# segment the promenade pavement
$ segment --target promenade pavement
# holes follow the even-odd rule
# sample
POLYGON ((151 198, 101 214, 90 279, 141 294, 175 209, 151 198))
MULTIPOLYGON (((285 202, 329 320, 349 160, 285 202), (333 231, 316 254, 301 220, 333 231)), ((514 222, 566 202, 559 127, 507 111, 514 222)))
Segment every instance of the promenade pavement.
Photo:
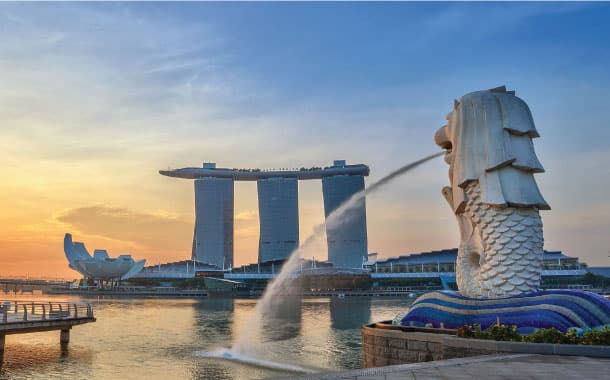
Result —
POLYGON ((444 379, 448 380, 507 379, 527 380, 532 379, 550 379, 554 380, 565 379, 584 380, 588 379, 601 380, 610 380, 610 359, 594 358, 577 356, 516 354, 514 355, 499 355, 452 359, 420 363, 398 365, 331 373, 280 378, 284 379, 315 380, 333 380, 337 379, 360 380, 421 380, 444 379))

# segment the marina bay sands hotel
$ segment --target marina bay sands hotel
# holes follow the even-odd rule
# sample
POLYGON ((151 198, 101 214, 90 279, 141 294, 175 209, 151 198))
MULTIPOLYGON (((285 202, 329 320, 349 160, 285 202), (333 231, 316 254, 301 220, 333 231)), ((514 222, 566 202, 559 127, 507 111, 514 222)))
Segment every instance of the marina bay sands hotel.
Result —
MULTIPOLYGON (((364 176, 369 176, 369 168, 365 165, 346 165, 345 160, 335 160, 332 166, 323 168, 317 167, 294 170, 274 170, 217 168, 215 163, 204 163, 202 167, 192 167, 170 170, 160 170, 159 173, 166 176, 194 180, 195 198, 195 223, 191 259, 215 265, 220 268, 233 267, 234 247, 234 181, 257 181, 260 230, 258 259, 258 263, 286 259, 299 245, 298 180, 321 179, 326 217, 354 194, 364 190, 364 176)), ((345 222, 331 228, 327 225, 328 260, 337 268, 360 268, 368 255, 365 200, 360 205, 351 211, 345 222)))

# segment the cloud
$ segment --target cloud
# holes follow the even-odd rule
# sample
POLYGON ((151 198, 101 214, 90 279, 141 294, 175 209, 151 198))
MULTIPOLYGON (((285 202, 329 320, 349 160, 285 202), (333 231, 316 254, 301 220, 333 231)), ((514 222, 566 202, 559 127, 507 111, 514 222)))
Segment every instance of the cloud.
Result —
MULTIPOLYGON (((523 29, 526 33, 543 13, 576 10, 582 5, 499 4, 489 5, 469 4, 433 5, 439 11, 398 14, 400 27, 379 24, 387 16, 371 17, 371 29, 356 25, 363 35, 353 35, 354 20, 332 18, 331 41, 339 47, 332 55, 316 37, 301 41, 280 25, 271 23, 283 33, 260 34, 269 21, 253 13, 242 26, 251 40, 231 25, 231 14, 216 19, 200 5, 83 4, 5 4, 0 4, 0 130, 0 155, 7 180, 0 184, 5 234, 22 242, 42 231, 50 243, 48 251, 64 264, 60 246, 62 230, 79 232, 75 239, 121 250, 130 249, 144 257, 166 261, 189 256, 193 229, 192 183, 159 177, 157 168, 198 165, 206 159, 230 167, 323 166, 339 158, 371 165, 370 183, 396 167, 436 151, 432 134, 442 123, 453 98, 469 91, 504 83, 514 87, 530 103, 544 138, 535 145, 549 173, 539 177, 541 188, 554 209, 548 218, 548 240, 557 248, 573 248, 575 254, 585 256, 592 248, 570 244, 581 219, 594 214, 594 226, 605 226, 607 208, 600 207, 598 214, 561 212, 561 208, 583 210, 591 204, 607 204, 607 156, 589 157, 571 167, 565 150, 578 154, 606 141, 607 129, 601 128, 607 96, 606 56, 597 44, 597 59, 587 59, 587 65, 603 66, 593 82, 579 66, 558 76, 547 68, 570 66, 565 60, 583 59, 579 37, 572 33, 559 50, 549 49, 546 38, 534 38, 526 45, 505 36, 523 29), (538 56, 526 69, 512 60, 538 56), (160 204, 180 215, 137 210, 154 210, 160 204), (55 213, 57 226, 42 223, 55 213), (470 48, 478 54, 465 54, 464 43, 470 48), (356 43, 354 52, 344 48, 356 43), (386 33, 379 37, 370 30, 386 33)), ((455 246, 457 228, 439 192, 447 183, 446 166, 440 159, 410 174, 367 200, 370 246, 384 255, 455 246)), ((236 262, 246 252, 255 261, 258 242, 258 217, 254 187, 236 200, 235 230, 236 262)), ((300 183, 301 241, 323 218, 320 183, 300 183)), ((604 233, 586 237, 597 250, 608 245, 604 233)), ((14 245, 2 250, 18 257, 24 253, 14 245)), ((39 246, 26 251, 42 255, 39 246)))
POLYGON ((141 10, 136 16, 129 6, 55 5, 37 8, 4 5, 0 9, 0 74, 3 85, 0 91, 0 102, 6 106, 0 118, 3 128, 3 137, 15 143, 4 147, 12 154, 65 162, 98 159, 119 161, 138 153, 162 152, 173 141, 199 147, 193 138, 207 136, 207 142, 223 134, 218 128, 202 128, 209 116, 226 113, 227 103, 240 101, 240 80, 234 76, 217 48, 223 39, 205 22, 187 22, 141 10), (171 125, 180 125, 182 133, 175 131, 168 139, 167 127, 171 125))
MULTIPOLYGON (((234 217, 235 229, 235 234, 236 240, 247 240, 248 241, 259 237, 259 225, 258 212, 250 210, 251 211, 244 211, 236 213, 234 217)), ((242 241, 241 244, 245 241, 242 241)))
MULTIPOLYGON (((137 256, 154 259, 149 262, 165 262, 189 257, 193 231, 193 220, 164 211, 152 212, 144 212, 122 207, 109 206, 100 204, 63 210, 53 218, 64 225, 66 232, 72 232, 76 241, 84 241, 89 248, 108 248, 104 246, 93 246, 93 244, 101 245, 105 244, 114 247, 113 255, 117 249, 123 252, 129 250, 137 256)), ((249 262, 255 258, 258 242, 259 230, 258 211, 243 211, 235 214, 234 218, 235 223, 236 257, 238 262, 249 262)))
MULTIPOLYGON (((75 230, 84 235, 97 236, 106 239, 123 242, 134 248, 142 250, 164 251, 175 252, 178 247, 183 247, 191 241, 193 228, 192 222, 165 212, 150 213, 137 211, 125 208, 102 205, 93 205, 84 207, 68 209, 58 213, 55 218, 66 225, 70 231, 75 230)), ((84 240, 78 237, 74 237, 77 239, 84 240)))
POLYGON ((236 222, 237 221, 249 223, 258 221, 258 212, 256 211, 251 210, 249 211, 243 211, 235 214, 234 218, 236 222))

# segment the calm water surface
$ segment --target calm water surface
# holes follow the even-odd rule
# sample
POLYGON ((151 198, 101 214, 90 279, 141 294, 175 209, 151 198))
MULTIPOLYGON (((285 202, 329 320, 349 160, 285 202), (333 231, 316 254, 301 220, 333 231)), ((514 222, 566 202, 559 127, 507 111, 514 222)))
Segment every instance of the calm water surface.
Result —
MULTIPOLYGON (((59 331, 7 336, 4 365, 0 373, 0 379, 173 379, 254 379, 291 374, 286 372, 215 358, 205 357, 205 353, 224 347, 229 347, 239 332, 247 328, 257 300, 228 298, 174 299, 95 298, 86 300, 93 304, 97 322, 72 328, 68 353, 62 353, 59 346, 59 331)), ((361 347, 360 326, 371 321, 391 319, 399 312, 404 311, 412 300, 406 298, 364 297, 285 299, 286 306, 265 323, 265 329, 255 338, 256 343, 248 354, 259 359, 324 371, 361 368, 361 347)), ((78 297, 52 297, 35 295, 15 297, 22 299, 82 300, 78 297)))

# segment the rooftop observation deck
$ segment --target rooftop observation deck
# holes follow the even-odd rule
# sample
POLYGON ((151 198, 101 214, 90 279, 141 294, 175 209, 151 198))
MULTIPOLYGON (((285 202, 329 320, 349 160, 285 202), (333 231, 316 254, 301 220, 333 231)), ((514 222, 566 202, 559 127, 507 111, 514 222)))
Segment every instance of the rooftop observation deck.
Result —
POLYGON ((255 181, 260 179, 277 178, 294 178, 301 180, 320 179, 327 176, 344 175, 358 175, 369 176, 369 167, 363 164, 349 165, 345 165, 344 161, 335 161, 334 166, 291 169, 260 169, 216 168, 216 163, 204 163, 202 167, 188 167, 176 169, 159 170, 160 174, 165 176, 188 179, 195 179, 205 177, 228 178, 238 181, 255 181))

